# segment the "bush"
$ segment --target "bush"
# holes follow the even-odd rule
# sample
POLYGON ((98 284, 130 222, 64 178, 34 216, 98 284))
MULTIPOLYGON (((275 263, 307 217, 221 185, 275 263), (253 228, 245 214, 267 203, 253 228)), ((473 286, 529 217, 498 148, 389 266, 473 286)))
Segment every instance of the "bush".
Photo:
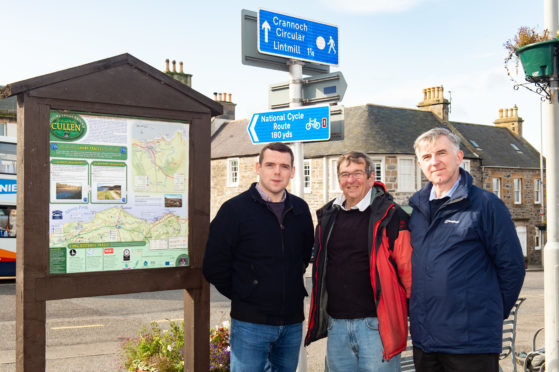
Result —
MULTIPOLYGON (((130 371, 143 370, 151 372, 184 372, 184 358, 183 354, 184 342, 184 325, 182 321, 177 323, 170 321, 170 330, 162 330, 156 322, 151 322, 149 329, 143 325, 137 337, 125 339, 121 344, 119 367, 122 370, 130 371)), ((230 370, 230 364, 229 327, 228 322, 224 322, 221 327, 210 328, 210 371, 219 372, 226 372, 230 370)))

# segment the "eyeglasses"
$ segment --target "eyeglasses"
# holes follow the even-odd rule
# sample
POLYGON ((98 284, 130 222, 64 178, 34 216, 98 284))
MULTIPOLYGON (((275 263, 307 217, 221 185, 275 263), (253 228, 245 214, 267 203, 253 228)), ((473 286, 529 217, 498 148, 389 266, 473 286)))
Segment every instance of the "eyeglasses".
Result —
POLYGON ((365 175, 366 173, 363 171, 355 171, 355 172, 348 173, 350 172, 344 172, 339 174, 339 178, 342 180, 347 180, 351 176, 355 179, 362 179, 365 175))

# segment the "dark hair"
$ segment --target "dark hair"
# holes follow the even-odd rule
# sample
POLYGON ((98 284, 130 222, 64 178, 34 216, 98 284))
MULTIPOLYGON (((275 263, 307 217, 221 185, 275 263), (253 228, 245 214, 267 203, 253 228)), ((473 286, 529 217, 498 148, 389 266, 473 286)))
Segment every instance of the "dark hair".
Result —
POLYGON ((259 155, 259 164, 262 165, 263 156, 265 151, 267 150, 276 151, 284 153, 289 153, 291 158, 291 167, 293 167, 294 157, 293 153, 290 147, 286 145, 283 143, 277 142, 273 142, 275 143, 269 143, 263 148, 262 149, 259 155))
POLYGON ((342 155, 338 158, 337 165, 337 171, 339 176, 340 165, 346 162, 347 164, 352 163, 356 163, 358 164, 365 163, 365 171, 369 178, 374 172, 373 166, 371 161, 369 157, 364 153, 355 151, 351 151, 342 155))

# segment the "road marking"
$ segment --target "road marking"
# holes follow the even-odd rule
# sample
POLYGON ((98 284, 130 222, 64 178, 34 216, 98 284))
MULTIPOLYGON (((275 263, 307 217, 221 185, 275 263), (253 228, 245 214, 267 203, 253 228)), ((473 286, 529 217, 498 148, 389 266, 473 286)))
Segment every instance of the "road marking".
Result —
POLYGON ((177 319, 172 319, 156 320, 152 321, 155 322, 160 323, 172 321, 175 322, 179 321, 183 321, 182 317, 177 319))
POLYGON ((91 324, 93 325, 88 325, 72 326, 68 326, 52 327, 51 330, 59 330, 70 329, 89 328, 100 327, 104 327, 104 325, 102 324, 91 324))

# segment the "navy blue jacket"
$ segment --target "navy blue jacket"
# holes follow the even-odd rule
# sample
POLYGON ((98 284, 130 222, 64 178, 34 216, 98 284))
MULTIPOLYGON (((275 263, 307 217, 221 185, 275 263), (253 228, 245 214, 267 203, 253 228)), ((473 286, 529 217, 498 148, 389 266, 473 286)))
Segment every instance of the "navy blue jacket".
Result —
POLYGON ((238 320, 255 323, 274 325, 293 324, 304 320, 303 302, 307 294, 304 285, 304 273, 310 260, 314 238, 313 224, 308 205, 303 199, 287 193, 282 221, 279 220, 252 184, 250 189, 224 203, 210 225, 210 231, 203 264, 203 273, 207 280, 214 285, 219 292, 231 299, 231 317, 238 320))
POLYGON ((409 199, 413 210, 409 224, 413 249, 412 258, 412 288, 410 302, 410 325, 413 344, 425 352, 439 352, 455 354, 482 353, 501 353, 503 320, 507 318, 521 290, 525 273, 524 259, 514 224, 507 208, 496 195, 472 185, 472 176, 461 168, 461 179, 458 187, 450 200, 444 203, 429 224, 430 207, 428 202, 432 184, 428 184, 409 199))

